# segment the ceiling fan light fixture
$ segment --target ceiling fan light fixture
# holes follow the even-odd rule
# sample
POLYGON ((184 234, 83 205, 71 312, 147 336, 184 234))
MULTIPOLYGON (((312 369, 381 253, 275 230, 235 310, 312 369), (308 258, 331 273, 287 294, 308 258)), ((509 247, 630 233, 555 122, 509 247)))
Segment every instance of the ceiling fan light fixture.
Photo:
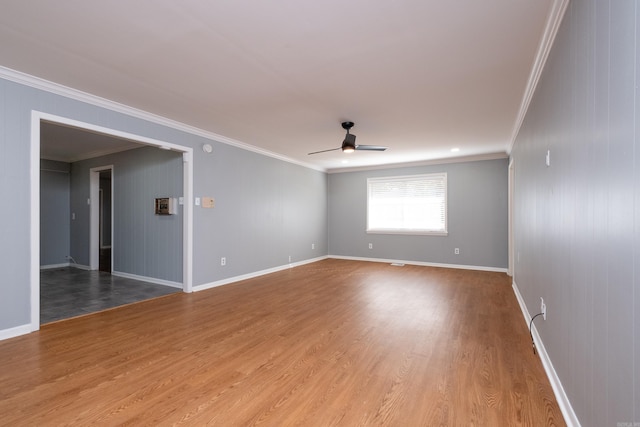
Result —
POLYGON ((355 141, 356 137, 355 135, 348 133, 347 133, 344 140, 342 144, 342 151, 345 153, 351 153, 355 151, 356 147, 355 141))
POLYGON ((350 133, 350 129, 354 126, 354 122, 342 122, 342 126, 347 132, 345 137, 340 147, 308 153, 308 155, 316 154, 333 151, 342 150, 343 153, 351 153, 357 150, 372 151, 384 151, 388 148, 383 146, 369 145, 356 145, 356 135, 350 133))

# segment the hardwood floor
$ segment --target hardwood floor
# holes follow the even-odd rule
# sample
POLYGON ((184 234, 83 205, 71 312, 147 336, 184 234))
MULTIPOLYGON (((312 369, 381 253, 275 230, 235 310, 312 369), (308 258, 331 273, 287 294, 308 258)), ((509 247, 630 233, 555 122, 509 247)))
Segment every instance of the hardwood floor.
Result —
POLYGON ((192 294, 182 293, 44 326, 39 332, 0 342, 0 425, 95 425, 340 426, 561 426, 565 424, 539 359, 533 355, 527 328, 506 274, 413 266, 396 267, 385 264, 331 259, 192 294))

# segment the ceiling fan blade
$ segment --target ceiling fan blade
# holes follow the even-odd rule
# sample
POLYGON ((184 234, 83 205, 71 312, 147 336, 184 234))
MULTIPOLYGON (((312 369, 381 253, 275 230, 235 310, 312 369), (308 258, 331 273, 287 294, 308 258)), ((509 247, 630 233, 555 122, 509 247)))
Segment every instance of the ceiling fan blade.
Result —
POLYGON ((337 147, 339 148, 336 148, 324 150, 308 153, 308 155, 311 155, 326 152, 340 150, 341 148, 342 147, 337 147))
POLYGON ((350 153, 355 150, 370 151, 384 151, 388 148, 383 146, 367 145, 358 145, 355 143, 356 139, 356 135, 350 133, 350 129, 354 126, 354 122, 343 122, 342 126, 347 132, 343 141, 342 146, 337 148, 319 151, 308 153, 310 155, 326 152, 332 151, 341 150, 345 153, 350 153))
POLYGON ((358 145, 354 148, 357 150, 379 151, 384 151, 388 148, 383 146, 365 145, 358 145))

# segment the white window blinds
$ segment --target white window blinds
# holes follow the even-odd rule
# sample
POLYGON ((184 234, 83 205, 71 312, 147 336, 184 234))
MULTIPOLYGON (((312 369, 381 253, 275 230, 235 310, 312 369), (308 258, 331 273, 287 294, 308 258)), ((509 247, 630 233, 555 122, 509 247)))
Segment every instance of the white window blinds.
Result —
POLYGON ((368 178, 367 232, 378 233, 421 234, 447 234, 447 173, 434 174, 393 177, 373 178, 368 178))

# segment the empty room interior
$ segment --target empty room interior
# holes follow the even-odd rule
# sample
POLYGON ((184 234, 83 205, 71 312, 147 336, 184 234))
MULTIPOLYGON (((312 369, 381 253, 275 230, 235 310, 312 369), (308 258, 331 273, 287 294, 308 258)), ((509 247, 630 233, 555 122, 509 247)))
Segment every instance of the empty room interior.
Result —
POLYGON ((348 1, 250 2, 146 1, 117 4, 69 0, 33 3, 8 0, 0 17, 0 196, 7 206, 0 210, 0 425, 536 426, 640 426, 640 249, 639 28, 640 8, 635 0, 348 1))

